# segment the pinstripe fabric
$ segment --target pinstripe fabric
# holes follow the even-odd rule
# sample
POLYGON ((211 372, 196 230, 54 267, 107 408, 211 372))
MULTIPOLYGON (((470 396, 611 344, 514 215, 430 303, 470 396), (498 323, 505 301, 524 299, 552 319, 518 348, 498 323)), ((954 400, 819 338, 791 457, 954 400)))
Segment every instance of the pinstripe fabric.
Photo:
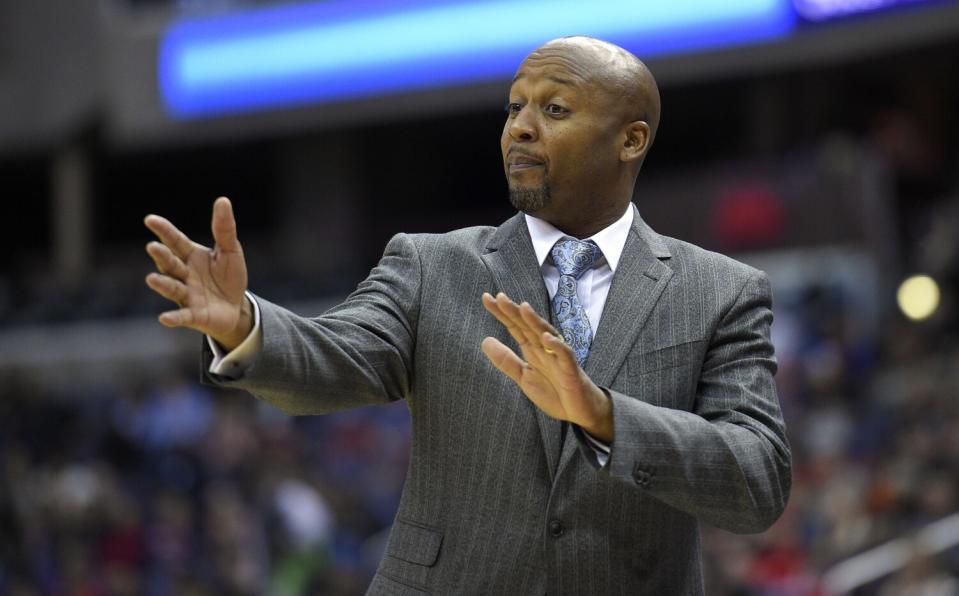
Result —
POLYGON ((548 298, 521 215, 496 228, 471 228, 440 235, 397 235, 388 245, 380 263, 343 304, 314 319, 301 318, 260 298, 264 350, 243 379, 225 384, 243 388, 293 414, 312 414, 405 398, 411 413, 413 436, 411 462, 387 551, 369 594, 702 594, 699 521, 739 532, 760 532, 779 516, 789 494, 790 456, 773 381, 775 362, 769 338, 771 292, 763 273, 722 256, 655 233, 636 215, 584 370, 612 395, 615 433, 609 466, 599 469, 579 430, 563 434, 560 423, 542 414, 480 353, 480 341, 489 335, 515 347, 505 330, 481 307, 480 293, 502 291, 546 314, 548 298))

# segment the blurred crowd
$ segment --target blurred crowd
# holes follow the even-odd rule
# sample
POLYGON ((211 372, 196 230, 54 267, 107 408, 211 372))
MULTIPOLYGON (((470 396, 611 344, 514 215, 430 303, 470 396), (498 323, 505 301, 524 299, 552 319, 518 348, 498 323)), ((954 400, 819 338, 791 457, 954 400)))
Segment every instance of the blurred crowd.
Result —
POLYGON ((355 594, 363 592, 382 553, 407 466, 409 434, 408 416, 402 404, 329 416, 293 419, 242 394, 212 391, 192 381, 175 375, 169 379, 152 378, 122 389, 64 395, 44 394, 11 378, 0 391, 0 594, 128 595, 141 594, 355 594))

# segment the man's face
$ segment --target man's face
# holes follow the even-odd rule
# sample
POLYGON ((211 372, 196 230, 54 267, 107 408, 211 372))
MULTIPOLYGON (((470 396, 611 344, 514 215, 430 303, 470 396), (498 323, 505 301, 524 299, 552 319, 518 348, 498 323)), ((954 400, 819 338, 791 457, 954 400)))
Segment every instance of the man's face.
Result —
POLYGON ((573 210, 588 209, 593 200, 602 198, 618 177, 619 153, 617 143, 622 132, 622 116, 606 89, 595 81, 589 56, 565 46, 546 46, 532 53, 519 68, 510 91, 507 120, 500 139, 511 202, 517 209, 550 220, 553 213, 568 214, 573 210))

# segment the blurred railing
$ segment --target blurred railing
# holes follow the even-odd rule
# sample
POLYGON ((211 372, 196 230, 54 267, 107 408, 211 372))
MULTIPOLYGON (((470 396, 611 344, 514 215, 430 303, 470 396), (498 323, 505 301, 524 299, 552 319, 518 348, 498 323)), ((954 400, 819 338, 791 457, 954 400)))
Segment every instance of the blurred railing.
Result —
POLYGON ((847 594, 856 589, 903 569, 918 557, 935 555, 959 544, 959 511, 940 520, 931 523, 910 535, 894 539, 872 549, 849 558, 830 568, 823 576, 823 586, 827 594, 836 595, 847 594))

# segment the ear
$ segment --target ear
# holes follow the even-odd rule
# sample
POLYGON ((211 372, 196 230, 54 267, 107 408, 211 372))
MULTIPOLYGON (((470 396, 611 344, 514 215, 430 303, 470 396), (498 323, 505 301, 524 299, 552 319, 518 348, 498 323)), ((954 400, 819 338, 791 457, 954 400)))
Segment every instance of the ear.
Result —
POLYGON ((647 122, 640 120, 629 123, 625 130, 625 137, 623 145, 620 152, 620 159, 625 162, 630 162, 643 159, 650 146, 651 136, 651 129, 647 122))

